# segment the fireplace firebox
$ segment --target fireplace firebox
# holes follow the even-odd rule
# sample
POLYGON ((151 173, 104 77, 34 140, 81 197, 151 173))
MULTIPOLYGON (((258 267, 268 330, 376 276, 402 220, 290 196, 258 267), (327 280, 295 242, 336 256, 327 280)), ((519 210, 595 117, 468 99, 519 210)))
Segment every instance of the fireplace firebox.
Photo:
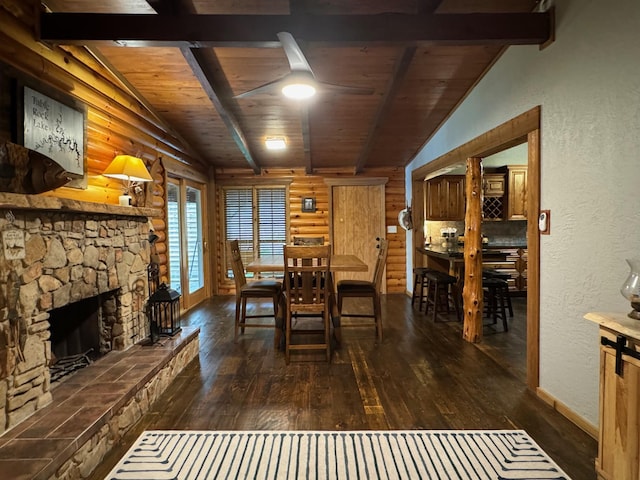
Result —
POLYGON ((111 330, 115 321, 116 307, 116 290, 89 298, 49 311, 51 351, 51 359, 50 370, 52 383, 60 380, 69 374, 91 363, 108 352, 112 350, 112 339, 111 330))

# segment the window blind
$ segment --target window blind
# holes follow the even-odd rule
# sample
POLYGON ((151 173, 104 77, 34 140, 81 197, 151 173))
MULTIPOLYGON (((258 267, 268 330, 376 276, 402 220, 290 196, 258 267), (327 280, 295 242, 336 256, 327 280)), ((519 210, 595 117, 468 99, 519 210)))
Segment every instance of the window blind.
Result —
MULTIPOLYGON (((268 255, 282 255, 282 247, 286 242, 287 235, 286 228, 286 207, 287 203, 285 187, 232 187, 224 190, 225 238, 229 240, 238 239, 242 259, 245 265, 258 257, 268 255)), ((227 277, 232 277, 230 266, 227 261, 227 277)))

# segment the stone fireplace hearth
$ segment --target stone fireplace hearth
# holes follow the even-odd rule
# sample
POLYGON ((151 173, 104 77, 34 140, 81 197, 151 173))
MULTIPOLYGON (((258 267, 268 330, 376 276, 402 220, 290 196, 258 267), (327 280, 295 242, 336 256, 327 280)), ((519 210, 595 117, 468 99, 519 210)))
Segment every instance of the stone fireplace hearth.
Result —
MULTIPOLYGON (((0 434, 16 425, 50 402, 52 398, 49 368, 52 358, 49 324, 51 311, 85 299, 113 292, 114 314, 100 326, 106 330, 110 349, 125 350, 149 335, 143 312, 147 289, 147 267, 150 257, 148 237, 148 217, 155 210, 68 201, 53 198, 33 197, 37 206, 3 202, 9 196, 3 193, 0 197, 0 340, 0 434)), ((11 200, 25 198, 12 195, 11 200)))

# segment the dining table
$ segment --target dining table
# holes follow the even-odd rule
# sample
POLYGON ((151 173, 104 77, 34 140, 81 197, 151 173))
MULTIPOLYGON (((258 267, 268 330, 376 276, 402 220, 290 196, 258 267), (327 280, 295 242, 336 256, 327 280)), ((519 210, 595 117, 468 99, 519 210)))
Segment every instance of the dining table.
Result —
MULTIPOLYGON (((332 275, 337 272, 368 272, 368 265, 357 256, 350 254, 332 254, 330 260, 330 274, 328 288, 331 294, 330 299, 331 316, 334 338, 339 345, 341 342, 341 327, 340 312, 338 311, 336 286, 332 275)), ((258 276, 266 272, 284 272, 284 255, 266 255, 249 262, 245 267, 245 271, 254 273, 258 276)))

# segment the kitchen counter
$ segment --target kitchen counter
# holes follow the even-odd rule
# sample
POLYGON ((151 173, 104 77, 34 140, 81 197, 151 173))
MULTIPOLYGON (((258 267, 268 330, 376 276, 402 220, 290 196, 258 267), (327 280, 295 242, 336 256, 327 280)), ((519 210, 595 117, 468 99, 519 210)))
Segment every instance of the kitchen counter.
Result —
MULTIPOLYGON (((439 245, 431 245, 423 247, 417 247, 416 250, 426 256, 426 266, 449 273, 449 274, 460 278, 464 265, 464 246, 458 246, 451 248, 445 248, 439 245)), ((483 249, 482 252, 483 260, 500 261, 504 261, 508 255, 499 250, 483 249)))
POLYGON ((483 249, 489 249, 493 250, 500 249, 527 249, 527 245, 526 242, 516 241, 518 242, 502 242, 490 243, 483 246, 483 249))
MULTIPOLYGON (((526 242, 521 239, 510 242, 506 238, 508 245, 501 241, 483 245, 482 252, 483 269, 490 269, 506 276, 511 294, 516 295, 526 295, 527 285, 527 251, 526 242)), ((416 260, 417 266, 424 266, 446 272, 459 278, 464 270, 464 245, 460 244, 450 249, 444 248, 439 244, 433 244, 423 247, 417 247, 416 251, 422 254, 422 260, 416 260)))
MULTIPOLYGON (((464 245, 459 245, 452 248, 445 248, 439 245, 430 245, 423 247, 417 247, 417 251, 423 254, 445 259, 460 259, 462 262, 464 258, 464 245)), ((507 255, 499 251, 499 248, 495 248, 487 246, 484 246, 482 250, 483 258, 490 258, 494 260, 505 259, 507 255)))

